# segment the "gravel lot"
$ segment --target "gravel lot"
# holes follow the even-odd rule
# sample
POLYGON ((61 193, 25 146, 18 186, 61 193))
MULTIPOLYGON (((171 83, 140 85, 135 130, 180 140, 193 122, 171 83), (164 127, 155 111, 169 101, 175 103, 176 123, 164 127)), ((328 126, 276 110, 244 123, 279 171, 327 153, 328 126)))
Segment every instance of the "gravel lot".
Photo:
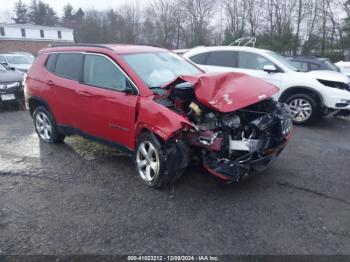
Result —
POLYGON ((51 145, 40 143, 34 131, 32 121, 28 113, 23 111, 7 111, 0 114, 0 254, 194 254, 350 254, 350 120, 327 118, 312 127, 295 127, 293 137, 288 147, 275 164, 265 172, 242 184, 225 186, 219 184, 198 166, 191 166, 183 177, 172 190, 159 191, 147 188, 137 176, 130 158, 119 154, 114 150, 77 137, 69 137, 63 145, 51 145))

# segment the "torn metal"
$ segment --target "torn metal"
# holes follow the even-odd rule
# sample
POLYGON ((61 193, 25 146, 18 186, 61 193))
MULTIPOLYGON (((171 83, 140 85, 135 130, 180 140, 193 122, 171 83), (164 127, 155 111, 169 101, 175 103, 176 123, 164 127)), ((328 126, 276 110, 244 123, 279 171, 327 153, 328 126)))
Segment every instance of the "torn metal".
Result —
MULTIPOLYGON (((188 127, 175 134, 173 138, 189 146, 192 153, 200 156, 204 167, 208 172, 226 182, 238 181, 243 177, 251 173, 260 172, 271 164, 285 147, 290 137, 292 126, 291 114, 288 107, 275 101, 269 97, 276 91, 275 87, 260 80, 239 74, 234 77, 223 74, 213 78, 209 76, 191 77, 180 77, 160 90, 155 90, 154 100, 175 112, 191 123, 193 127, 188 127), (254 88, 248 84, 254 84, 259 86, 254 88)), ((178 154, 188 154, 179 150, 178 154)))

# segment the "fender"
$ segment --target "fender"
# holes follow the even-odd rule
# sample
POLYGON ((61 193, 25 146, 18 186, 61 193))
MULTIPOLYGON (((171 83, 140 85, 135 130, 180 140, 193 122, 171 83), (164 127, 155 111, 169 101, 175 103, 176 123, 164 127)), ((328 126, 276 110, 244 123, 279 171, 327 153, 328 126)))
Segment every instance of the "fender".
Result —
POLYGON ((285 95, 289 92, 299 89, 303 89, 308 91, 311 92, 315 93, 317 95, 321 102, 321 106, 324 106, 324 102, 322 94, 317 90, 316 89, 304 86, 292 86, 294 87, 289 87, 281 93, 281 94, 277 100, 281 102, 283 100, 285 95))
POLYGON ((180 130, 186 127, 190 127, 196 129, 196 127, 184 117, 180 115, 169 109, 163 105, 159 104, 152 100, 153 96, 149 97, 145 97, 140 99, 138 112, 139 112, 136 124, 136 137, 141 133, 144 128, 156 134, 165 141, 169 140, 172 136, 180 130))
POLYGON ((28 98, 28 101, 29 111, 32 116, 34 112, 33 111, 33 105, 38 104, 44 105, 47 109, 48 110, 52 113, 51 109, 47 102, 48 101, 46 101, 40 97, 34 96, 32 96, 28 98))

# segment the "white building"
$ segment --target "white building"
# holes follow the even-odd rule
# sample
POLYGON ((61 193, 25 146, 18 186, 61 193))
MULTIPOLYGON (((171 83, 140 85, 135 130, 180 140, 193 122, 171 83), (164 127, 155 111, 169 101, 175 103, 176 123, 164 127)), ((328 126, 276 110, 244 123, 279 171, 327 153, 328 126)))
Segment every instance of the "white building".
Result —
POLYGON ((60 27, 52 27, 35 25, 25 24, 0 24, 0 52, 11 52, 20 51, 34 53, 50 44, 67 43, 74 43, 73 29, 66 28, 60 27))

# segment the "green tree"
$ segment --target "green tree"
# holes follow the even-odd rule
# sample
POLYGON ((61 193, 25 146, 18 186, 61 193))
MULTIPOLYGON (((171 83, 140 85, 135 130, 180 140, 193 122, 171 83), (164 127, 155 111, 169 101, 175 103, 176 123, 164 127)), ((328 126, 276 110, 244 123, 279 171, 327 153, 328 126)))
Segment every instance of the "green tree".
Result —
POLYGON ((74 23, 74 10, 72 5, 68 3, 63 7, 63 11, 62 24, 69 27, 74 23))
POLYGON ((25 4, 25 3, 22 2, 22 0, 18 0, 15 4, 14 11, 15 15, 16 16, 11 19, 17 24, 23 24, 27 23, 28 18, 27 15, 27 8, 25 4))

